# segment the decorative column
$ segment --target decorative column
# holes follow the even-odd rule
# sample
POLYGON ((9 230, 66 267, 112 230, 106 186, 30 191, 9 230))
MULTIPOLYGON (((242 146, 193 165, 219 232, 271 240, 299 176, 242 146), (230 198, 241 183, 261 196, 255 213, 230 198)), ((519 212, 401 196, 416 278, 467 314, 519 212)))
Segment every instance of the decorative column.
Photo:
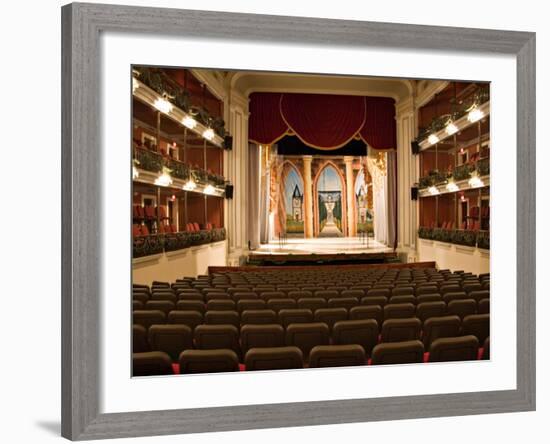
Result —
POLYGON ((351 237, 356 236, 356 225, 354 222, 355 218, 354 209, 355 211, 354 198, 353 168, 353 157, 349 156, 344 156, 345 169, 346 175, 346 191, 347 213, 347 220, 348 236, 351 237))
POLYGON ((416 112, 414 95, 396 104, 397 154, 397 164, 398 174, 397 178, 398 194, 398 249, 407 253, 409 260, 414 260, 416 256, 416 242, 418 225, 417 216, 417 202, 411 200, 411 192, 410 190, 414 183, 418 181, 419 173, 418 156, 413 156, 411 150, 411 143, 415 138, 417 129, 416 126, 416 112))
POLYGON ((312 160, 312 156, 302 156, 303 164, 304 192, 304 233, 306 238, 313 238, 313 200, 312 179, 311 168, 312 160))
POLYGON ((228 265, 239 265, 241 258, 248 251, 247 238, 247 214, 246 210, 248 163, 248 99, 232 90, 227 96, 225 102, 225 118, 228 123, 228 127, 233 138, 233 150, 224 150, 224 175, 234 186, 233 199, 224 199, 224 219, 228 241, 228 265))

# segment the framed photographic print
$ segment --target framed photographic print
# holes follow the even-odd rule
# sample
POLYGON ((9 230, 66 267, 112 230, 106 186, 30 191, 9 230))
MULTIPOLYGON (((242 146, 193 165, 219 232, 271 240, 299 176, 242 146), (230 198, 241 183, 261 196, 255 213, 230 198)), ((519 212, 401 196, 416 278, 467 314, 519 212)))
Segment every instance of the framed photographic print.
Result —
POLYGON ((533 33, 72 3, 63 8, 63 172, 62 435, 77 440, 534 410, 535 402, 535 37, 533 33))

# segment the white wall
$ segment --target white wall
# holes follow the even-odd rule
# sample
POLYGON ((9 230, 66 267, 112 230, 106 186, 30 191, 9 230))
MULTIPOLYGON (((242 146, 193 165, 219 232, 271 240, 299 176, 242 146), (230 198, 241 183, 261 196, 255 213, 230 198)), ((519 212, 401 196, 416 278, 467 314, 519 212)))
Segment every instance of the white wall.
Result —
POLYGON ((418 244, 418 261, 436 261, 436 266, 440 269, 450 269, 451 271, 460 270, 477 274, 489 272, 490 262, 489 251, 473 247, 456 245, 449 243, 435 241, 423 239, 419 239, 418 244))
POLYGON ((196 276, 200 274, 207 274, 208 266, 227 266, 227 240, 214 243, 191 247, 181 250, 143 257, 134 259, 132 265, 133 277, 133 283, 151 285, 152 281, 157 281, 172 282, 184 276, 196 276))
MULTIPOLYGON (((0 366, 0 406, 5 419, 2 423, 3 441, 13 443, 66 443, 59 435, 60 407, 60 64, 60 8, 67 0, 6 2, 2 11, 4 19, 0 30, 2 45, 2 66, 0 84, 11 86, 3 89, 2 125, 13 135, 28 135, 28 139, 3 152, 7 157, 1 178, 3 184, 17 184, 17 194, 6 193, 11 214, 17 215, 17 232, 24 235, 14 235, 14 219, 2 218, 0 222, 4 235, 2 247, 2 309, 7 313, 26 313, 23 324, 20 316, 3 316, 2 330, 11 334, 2 344, 2 356, 9 356, 12 364, 0 366), (34 118, 29 113, 29 103, 47 103, 47 111, 34 118), (35 137, 47 143, 33 143, 35 137), (21 180, 21 174, 34 180, 21 180), (24 171, 17 167, 24 162, 24 171)), ((166 7, 311 16, 359 20, 537 31, 537 62, 538 92, 541 98, 550 96, 550 63, 550 30, 544 1, 524 0, 519 7, 498 8, 499 3, 464 0, 451 9, 437 0, 422 1, 362 2, 343 0, 336 2, 298 2, 294 0, 267 2, 240 0, 203 0, 197 3, 186 0, 101 0, 101 2, 166 7)), ((471 442, 518 443, 530 438, 534 442, 543 442, 550 415, 550 381, 541 376, 537 382, 537 412, 497 414, 475 416, 277 429, 118 440, 114 443, 150 444, 169 443, 205 444, 222 442, 228 444, 307 442, 328 443, 365 441, 449 444, 471 442)), ((544 321, 550 310, 550 298, 542 296, 537 302, 538 375, 550 373, 550 357, 546 349, 550 333, 550 323, 544 321)), ((538 232, 537 247, 540 282, 544 280, 545 259, 549 246, 549 231, 544 229, 538 232)), ((550 215, 546 193, 539 191, 538 226, 543 228, 550 215)), ((543 140, 550 116, 549 107, 538 106, 538 139, 543 140)), ((550 162, 550 151, 544 147, 537 153, 541 186, 546 176, 543 171, 550 162)), ((357 60, 368 67, 369 60, 357 60)))

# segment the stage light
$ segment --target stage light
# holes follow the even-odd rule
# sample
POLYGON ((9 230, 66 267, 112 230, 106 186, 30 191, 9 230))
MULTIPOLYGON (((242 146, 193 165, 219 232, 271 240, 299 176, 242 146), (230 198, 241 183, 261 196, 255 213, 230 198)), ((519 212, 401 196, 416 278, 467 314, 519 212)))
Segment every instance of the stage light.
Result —
POLYGON ((436 186, 431 186, 428 188, 428 192, 432 195, 436 195, 440 194, 440 192, 436 186))
POLYGON ((446 132, 449 136, 454 134, 458 131, 458 127, 452 122, 449 122, 445 128, 446 132))
POLYGON ((213 130, 214 129, 209 128, 205 130, 202 135, 203 135, 204 138, 210 141, 214 140, 215 134, 213 130))
POLYGON ((475 188, 481 187, 484 186, 484 182, 481 180, 477 174, 478 173, 474 173, 474 175, 470 178, 468 184, 469 182, 470 187, 475 188))
POLYGON ((450 192, 454 192, 459 190, 459 188, 457 184, 453 181, 449 181, 446 186, 446 189, 450 192))
POLYGON ((139 173, 138 169, 134 166, 132 168, 132 176, 134 180, 138 178, 139 177, 139 173))
POLYGON ((165 172, 164 172, 154 181, 155 185, 162 186, 166 187, 172 185, 173 181, 169 173, 165 172))
POLYGON ((172 104, 165 99, 161 98, 159 98, 155 100, 154 104, 153 104, 156 109, 166 114, 170 112, 173 108, 172 104))
POLYGON ((206 186, 204 190, 204 193, 208 195, 213 195, 215 192, 215 188, 211 185, 210 184, 206 186))
POLYGON ((483 119, 484 115, 483 111, 482 111, 476 107, 474 107, 468 114, 467 120, 472 123, 479 121, 482 117, 483 119))
POLYGON ((428 142, 432 145, 433 145, 439 142, 439 139, 437 135, 433 134, 431 134, 428 138, 428 142))
POLYGON ((196 184, 192 179, 190 179, 183 185, 183 189, 187 191, 191 191, 195 190, 197 185, 196 184))
POLYGON ((182 119, 182 124, 188 128, 190 129, 194 129, 196 127, 197 123, 197 121, 192 117, 188 115, 182 119))

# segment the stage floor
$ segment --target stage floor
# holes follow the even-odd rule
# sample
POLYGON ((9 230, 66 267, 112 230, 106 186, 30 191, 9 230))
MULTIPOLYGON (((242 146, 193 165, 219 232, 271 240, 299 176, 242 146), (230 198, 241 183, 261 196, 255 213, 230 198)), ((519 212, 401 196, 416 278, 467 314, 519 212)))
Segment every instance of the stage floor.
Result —
POLYGON ((300 254, 351 254, 374 253, 388 253, 394 250, 372 239, 367 240, 357 237, 343 237, 341 238, 318 238, 300 239, 290 238, 283 244, 276 241, 267 244, 263 244, 256 250, 250 252, 249 255, 263 255, 270 254, 277 255, 300 254))

